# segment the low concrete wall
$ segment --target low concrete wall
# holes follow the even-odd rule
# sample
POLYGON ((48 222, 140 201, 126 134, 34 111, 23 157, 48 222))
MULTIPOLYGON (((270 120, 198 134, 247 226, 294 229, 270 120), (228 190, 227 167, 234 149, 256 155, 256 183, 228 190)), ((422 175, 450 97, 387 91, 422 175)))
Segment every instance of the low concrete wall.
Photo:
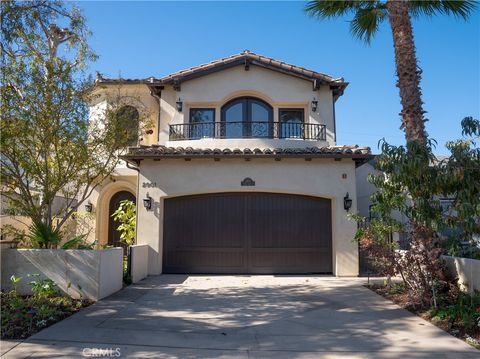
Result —
POLYGON ((464 290, 473 292, 475 290, 480 290, 480 260, 447 256, 442 256, 450 274, 458 278, 458 282, 461 288, 464 290))
POLYGON ((148 258, 149 246, 145 244, 141 245, 134 245, 130 246, 131 273, 132 282, 135 283, 147 277, 148 273, 148 258))
POLYGON ((123 248, 111 248, 100 250, 65 250, 43 249, 4 249, 1 253, 1 290, 11 290, 10 276, 14 275, 23 278, 17 289, 21 295, 31 294, 31 289, 29 283, 34 278, 29 278, 27 274, 39 274, 41 279, 49 278, 55 282, 62 291, 74 298, 84 297, 93 300, 99 300, 121 289, 123 285, 123 248))

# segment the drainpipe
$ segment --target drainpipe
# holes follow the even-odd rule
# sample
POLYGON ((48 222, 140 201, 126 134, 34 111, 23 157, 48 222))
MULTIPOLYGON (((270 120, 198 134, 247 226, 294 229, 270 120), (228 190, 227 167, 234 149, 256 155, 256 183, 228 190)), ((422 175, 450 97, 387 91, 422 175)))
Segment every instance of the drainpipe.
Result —
POLYGON ((157 130, 157 143, 158 143, 160 136, 160 127, 161 107, 161 91, 164 87, 163 86, 153 85, 148 85, 150 92, 151 96, 155 98, 157 100, 158 106, 157 130))
POLYGON ((138 174, 140 172, 140 169, 137 167, 132 165, 128 162, 126 160, 125 164, 126 162, 126 167, 133 170, 137 171, 138 174))
POLYGON ((337 145, 337 141, 336 126, 336 114, 335 103, 335 99, 332 99, 332 106, 333 118, 333 122, 334 140, 334 145, 337 145))

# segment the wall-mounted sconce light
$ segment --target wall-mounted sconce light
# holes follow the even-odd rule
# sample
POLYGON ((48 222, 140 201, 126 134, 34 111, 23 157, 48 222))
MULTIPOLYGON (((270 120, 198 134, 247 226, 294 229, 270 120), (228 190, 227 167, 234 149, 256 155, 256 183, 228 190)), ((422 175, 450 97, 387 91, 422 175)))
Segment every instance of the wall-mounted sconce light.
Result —
POLYGON ((147 197, 143 199, 143 203, 145 208, 147 211, 151 210, 152 206, 152 199, 147 192, 146 196, 147 197))
POLYGON ((353 200, 349 198, 349 193, 347 192, 346 196, 344 198, 344 209, 347 211, 349 211, 352 205, 353 200))
POLYGON ((314 98, 311 103, 311 108, 312 112, 316 112, 317 110, 318 105, 318 101, 314 98))
POLYGON ((89 200, 87 204, 85 204, 85 211, 89 213, 91 213, 93 210, 93 205, 89 200))
POLYGON ((176 103, 176 108, 178 112, 182 112, 183 107, 183 103, 181 99, 180 100, 180 97, 176 103))

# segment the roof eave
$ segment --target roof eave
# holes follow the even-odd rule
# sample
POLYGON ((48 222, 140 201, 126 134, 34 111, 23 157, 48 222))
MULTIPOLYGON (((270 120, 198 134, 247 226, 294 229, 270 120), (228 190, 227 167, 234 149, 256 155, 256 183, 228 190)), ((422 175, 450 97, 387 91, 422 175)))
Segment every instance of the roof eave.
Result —
POLYGON ((360 166, 374 158, 375 156, 371 154, 345 154, 333 153, 327 154, 323 153, 301 153, 297 154, 293 153, 263 154, 248 153, 236 154, 210 153, 212 154, 188 154, 156 154, 134 155, 127 155, 121 156, 122 159, 132 164, 138 165, 142 160, 183 159, 242 159, 249 158, 247 159, 263 158, 261 159, 269 158, 273 159, 278 158, 282 159, 297 158, 304 158, 311 159, 315 158, 328 159, 352 159, 358 168, 360 166))

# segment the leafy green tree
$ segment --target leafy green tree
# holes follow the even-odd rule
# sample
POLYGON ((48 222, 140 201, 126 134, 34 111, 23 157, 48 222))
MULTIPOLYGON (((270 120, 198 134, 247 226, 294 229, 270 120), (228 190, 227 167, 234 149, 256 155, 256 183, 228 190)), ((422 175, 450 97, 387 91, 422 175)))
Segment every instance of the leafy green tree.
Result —
POLYGON ((116 221, 121 222, 117 229, 121 233, 120 238, 122 241, 128 245, 133 245, 135 240, 136 222, 136 206, 134 202, 129 200, 122 200, 119 207, 112 215, 112 216, 116 221))
MULTIPOLYGON (((433 154, 431 141, 422 146, 415 142, 409 143, 405 146, 393 146, 383 141, 381 146, 382 152, 376 159, 376 166, 383 174, 370 176, 368 180, 377 187, 378 191, 373 194, 372 199, 374 203, 373 210, 377 216, 366 226, 359 229, 356 236, 362 246, 382 268, 385 275, 400 275, 414 298, 425 304, 430 304, 436 283, 445 279, 440 258, 443 251, 437 233, 446 228, 459 228, 464 235, 464 239, 473 240, 474 235, 480 233, 480 149, 476 142, 480 135, 480 121, 468 116, 462 122, 464 139, 448 142, 447 147, 452 155, 439 162, 433 154), (411 238, 410 249, 404 253, 396 251, 397 245, 389 240, 390 232, 405 231, 412 233, 411 238), (446 214, 440 203, 440 198, 450 198, 453 202, 451 209, 446 214), (397 211, 409 219, 406 225, 392 218, 393 211, 397 211), (424 197, 428 200, 418 200, 424 197), (412 198, 418 199, 413 203, 412 198)), ((354 216, 356 220, 363 220, 357 216, 354 216)))
MULTIPOLYGON (((124 102, 120 96, 112 98, 104 112, 89 122, 88 103, 96 99, 92 79, 86 75, 87 66, 97 58, 86 42, 89 35, 82 13, 72 4, 60 1, 1 1, 1 67, 2 79, 0 93, 2 100, 0 109, 1 123, 1 152, 0 156, 2 195, 8 198, 12 207, 32 219, 36 229, 43 228, 36 233, 45 233, 57 244, 60 240, 58 235, 67 220, 100 183, 110 176, 119 162, 119 157, 132 142, 132 134, 119 128, 125 122, 122 115, 118 115, 124 102), (58 195, 65 198, 64 208, 58 213, 53 213, 53 200, 58 195)), ((44 248, 49 244, 39 241, 44 248)))
POLYGON ((472 0, 445 1, 441 0, 421 1, 409 1, 389 0, 385 1, 369 0, 356 1, 314 0, 307 3, 305 10, 311 15, 322 19, 326 19, 353 15, 350 25, 351 33, 356 37, 369 43, 378 31, 381 23, 388 19, 392 31, 395 54, 396 71, 398 79, 397 86, 400 91, 402 109, 401 113, 402 119, 402 127, 405 131, 407 142, 413 141, 426 142, 427 135, 425 129, 425 121, 420 83, 421 79, 421 71, 418 65, 412 27, 411 18, 424 16, 431 17, 438 14, 452 15, 466 19, 476 9, 476 2, 472 0))

